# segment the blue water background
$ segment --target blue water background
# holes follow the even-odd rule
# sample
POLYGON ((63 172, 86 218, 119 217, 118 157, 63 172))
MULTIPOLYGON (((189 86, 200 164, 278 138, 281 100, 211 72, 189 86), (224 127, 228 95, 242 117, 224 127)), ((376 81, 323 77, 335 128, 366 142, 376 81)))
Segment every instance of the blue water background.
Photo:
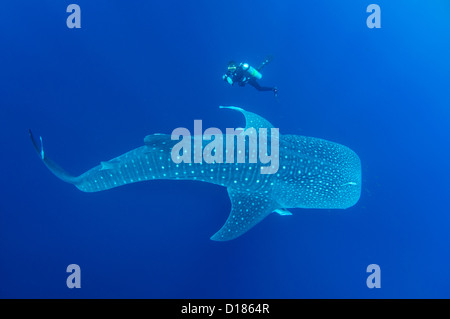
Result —
POLYGON ((449 204, 450 94, 450 1, 375 1, 382 8, 382 29, 368 29, 366 23, 368 1, 146 1, 76 0, 82 11, 81 29, 66 28, 66 8, 70 1, 10 1, 2 3, 0 14, 0 150, 0 298, 385 298, 450 297, 450 213, 449 204), (39 160, 28 138, 28 128, 43 136, 47 154, 74 175, 143 144, 145 134, 169 133, 178 126, 193 129, 193 119, 202 119, 205 127, 237 127, 245 124, 241 114, 217 108, 221 105, 235 105, 264 116, 284 133, 318 137, 341 143, 353 149, 361 157, 363 180, 361 200, 348 210, 318 210, 292 209, 294 216, 271 215, 243 236, 230 242, 215 242, 208 239, 223 225, 231 208, 225 187, 190 181, 157 181, 137 183, 99 193, 84 193, 52 176, 39 160), (261 84, 279 86, 279 97, 249 88, 230 87, 220 79, 229 60, 244 61, 256 66, 270 53, 275 59, 264 68, 261 84), (66 266, 73 263, 81 265, 81 289, 66 288, 66 266), (375 263, 381 267, 381 289, 368 289, 366 266, 375 263))

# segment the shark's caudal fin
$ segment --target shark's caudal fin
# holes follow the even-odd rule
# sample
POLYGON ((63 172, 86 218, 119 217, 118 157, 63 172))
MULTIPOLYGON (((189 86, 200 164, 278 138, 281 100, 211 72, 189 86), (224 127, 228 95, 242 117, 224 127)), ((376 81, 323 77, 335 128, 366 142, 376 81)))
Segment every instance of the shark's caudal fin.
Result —
POLYGON ((68 183, 75 184, 77 184, 79 178, 71 175, 64 170, 55 163, 45 155, 43 146, 42 137, 39 137, 40 141, 40 146, 39 146, 32 133, 30 129, 29 131, 29 135, 34 147, 42 160, 49 170, 56 176, 62 180, 68 183))

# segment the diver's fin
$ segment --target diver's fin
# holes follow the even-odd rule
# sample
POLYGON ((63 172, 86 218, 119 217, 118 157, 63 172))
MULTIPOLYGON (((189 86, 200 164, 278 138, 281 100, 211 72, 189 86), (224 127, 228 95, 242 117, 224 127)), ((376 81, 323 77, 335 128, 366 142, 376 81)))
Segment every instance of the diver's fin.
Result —
POLYGON ((45 155, 43 146, 43 142, 42 137, 38 137, 40 138, 40 147, 39 145, 36 141, 33 135, 31 130, 29 130, 29 135, 35 149, 39 155, 41 159, 50 171, 56 176, 67 183, 76 184, 79 182, 79 177, 76 177, 68 173, 60 167, 45 155))
POLYGON ((243 109, 238 107, 232 106, 218 106, 221 108, 226 108, 239 111, 245 116, 246 121, 246 125, 245 129, 246 129, 251 127, 256 129, 257 130, 260 128, 265 128, 269 129, 274 127, 271 123, 262 117, 254 113, 246 111, 243 109))
POLYGON ((240 191, 231 188, 227 188, 232 205, 231 211, 227 220, 221 229, 211 237, 212 240, 219 241, 225 241, 233 239, 245 233, 268 215, 279 207, 279 205, 264 193, 252 193, 240 191))

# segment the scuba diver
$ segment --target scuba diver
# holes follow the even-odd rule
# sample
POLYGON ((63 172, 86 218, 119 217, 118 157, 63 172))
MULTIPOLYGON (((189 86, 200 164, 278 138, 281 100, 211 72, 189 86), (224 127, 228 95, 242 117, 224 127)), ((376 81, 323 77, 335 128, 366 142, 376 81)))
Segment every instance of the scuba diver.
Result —
POLYGON ((247 83, 251 85, 259 91, 273 91, 276 97, 278 93, 277 87, 268 87, 260 86, 257 80, 260 80, 262 78, 262 74, 260 72, 263 67, 273 59, 269 55, 265 60, 257 69, 254 68, 247 63, 242 63, 238 64, 234 61, 230 61, 228 65, 228 69, 227 73, 223 75, 223 80, 230 84, 230 85, 234 85, 234 83, 238 83, 239 86, 245 86, 247 83))

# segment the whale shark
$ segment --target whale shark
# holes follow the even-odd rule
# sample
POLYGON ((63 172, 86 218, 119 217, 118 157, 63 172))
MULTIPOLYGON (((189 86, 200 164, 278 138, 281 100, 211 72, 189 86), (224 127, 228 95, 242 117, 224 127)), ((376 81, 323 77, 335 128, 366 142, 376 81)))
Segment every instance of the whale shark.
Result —
MULTIPOLYGON (((42 136, 39 144, 29 129, 31 140, 42 161, 52 173, 62 180, 75 186, 83 192, 97 192, 137 182, 161 179, 202 181, 226 187, 232 206, 231 211, 225 223, 210 239, 217 241, 225 241, 234 239, 245 233, 273 212, 283 216, 293 215, 288 209, 295 208, 318 209, 346 209, 356 204, 360 198, 361 188, 361 163, 357 154, 346 146, 319 138, 295 135, 278 134, 277 138, 279 167, 273 174, 263 174, 260 169, 264 165, 259 160, 242 162, 230 161, 207 163, 203 162, 197 163, 174 162, 171 153, 177 142, 167 134, 156 134, 145 136, 144 145, 108 161, 103 162, 78 176, 71 175, 50 159, 44 151, 42 136)), ((234 106, 220 107, 242 112, 246 121, 245 128, 270 129, 275 128, 269 121, 256 114, 234 106)), ((247 148, 245 154, 246 159, 251 155, 247 148)), ((203 140, 202 147, 207 146, 203 140)))

